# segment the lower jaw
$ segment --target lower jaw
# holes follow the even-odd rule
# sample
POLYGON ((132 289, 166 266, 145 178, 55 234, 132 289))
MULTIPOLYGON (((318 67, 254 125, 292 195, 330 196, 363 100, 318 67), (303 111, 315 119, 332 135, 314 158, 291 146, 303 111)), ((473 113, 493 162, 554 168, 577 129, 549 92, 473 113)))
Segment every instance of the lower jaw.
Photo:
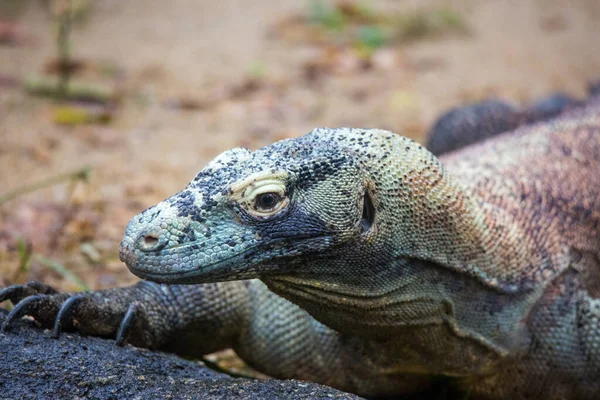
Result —
POLYGON ((201 266, 186 270, 163 272, 158 272, 146 267, 141 269, 136 266, 150 265, 142 259, 138 259, 134 266, 127 265, 130 271, 135 275, 143 279, 159 283, 172 284, 197 284, 255 278, 258 276, 248 276, 240 277, 244 272, 242 268, 235 269, 235 266, 243 266, 243 259, 247 252, 245 252, 209 265, 201 266))
POLYGON ((142 279, 151 281, 159 283, 174 284, 186 284, 200 283, 197 278, 196 271, 192 271, 180 273, 164 274, 160 274, 142 271, 140 271, 134 268, 128 267, 131 272, 135 275, 142 279))

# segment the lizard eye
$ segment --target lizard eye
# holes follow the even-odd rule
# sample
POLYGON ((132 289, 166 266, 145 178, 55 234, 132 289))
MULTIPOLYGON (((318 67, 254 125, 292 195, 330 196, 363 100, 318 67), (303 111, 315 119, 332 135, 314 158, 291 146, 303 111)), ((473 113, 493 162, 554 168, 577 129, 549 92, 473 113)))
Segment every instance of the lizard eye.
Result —
POLYGON ((265 177, 253 178, 242 181, 238 188, 236 185, 232 186, 232 200, 244 209, 251 216, 262 220, 278 214, 288 206, 290 201, 286 188, 285 183, 279 176, 274 176, 271 174, 265 177))
POLYGON ((278 193, 270 192, 260 194, 255 197, 255 209, 262 211, 267 211, 271 210, 276 207, 281 200, 281 196, 278 193))

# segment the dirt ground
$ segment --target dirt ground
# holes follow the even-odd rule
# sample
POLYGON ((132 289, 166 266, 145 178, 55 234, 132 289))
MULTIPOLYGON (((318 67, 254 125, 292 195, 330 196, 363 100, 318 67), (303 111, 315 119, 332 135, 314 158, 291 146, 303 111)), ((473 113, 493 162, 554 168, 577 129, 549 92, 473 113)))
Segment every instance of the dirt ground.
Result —
POLYGON ((0 203, 0 287, 39 278, 67 290, 94 289, 128 284, 136 280, 118 259, 118 246, 126 223, 134 214, 183 188, 210 159, 228 148, 239 146, 256 148, 282 138, 298 136, 318 126, 380 127, 421 140, 435 119, 448 108, 494 96, 521 104, 557 91, 582 98, 588 82, 600 78, 600 3, 596 0, 531 0, 383 1, 364 2, 372 11, 386 15, 398 15, 449 7, 461 17, 463 32, 424 37, 376 49, 367 65, 345 47, 302 38, 311 32, 296 21, 310 9, 310 2, 287 0, 230 0, 212 1, 108 0, 93 2, 84 20, 73 27, 72 57, 94 63, 106 63, 118 67, 121 102, 109 123, 66 126, 55 123, 56 103, 27 94, 18 83, 40 72, 56 54, 56 24, 43 2, 28 1, 15 12, 0 17, 16 39, 0 45, 0 196, 87 166, 93 169, 88 181, 56 184, 0 203))

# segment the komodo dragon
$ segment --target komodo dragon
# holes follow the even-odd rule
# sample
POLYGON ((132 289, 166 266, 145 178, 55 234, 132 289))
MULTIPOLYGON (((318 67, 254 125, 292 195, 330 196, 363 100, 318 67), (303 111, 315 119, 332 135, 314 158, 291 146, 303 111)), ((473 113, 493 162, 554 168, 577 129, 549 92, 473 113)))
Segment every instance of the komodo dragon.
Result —
POLYGON ((119 255, 133 273, 146 280, 130 287, 80 293, 60 293, 37 281, 0 290, 0 301, 9 300, 16 304, 3 327, 26 314, 58 332, 73 328, 89 334, 116 337, 118 342, 196 356, 231 347, 249 364, 273 377, 311 380, 367 396, 385 396, 419 392, 441 376, 474 399, 600 399, 600 106, 597 102, 556 120, 519 129, 438 158, 412 140, 385 131, 360 129, 317 129, 300 138, 284 140, 253 152, 242 148, 226 151, 205 167, 183 191, 137 215, 128 224, 119 255))

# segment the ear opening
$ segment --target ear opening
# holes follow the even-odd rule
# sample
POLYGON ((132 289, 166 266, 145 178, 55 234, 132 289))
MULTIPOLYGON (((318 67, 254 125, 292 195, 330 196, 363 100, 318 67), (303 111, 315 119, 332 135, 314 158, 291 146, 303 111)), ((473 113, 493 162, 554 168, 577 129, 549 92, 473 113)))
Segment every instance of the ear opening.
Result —
POLYGON ((374 222, 375 216, 375 210, 371 196, 368 190, 366 188, 365 191, 363 201, 363 209, 360 224, 361 229, 362 233, 367 232, 372 226, 374 222))

